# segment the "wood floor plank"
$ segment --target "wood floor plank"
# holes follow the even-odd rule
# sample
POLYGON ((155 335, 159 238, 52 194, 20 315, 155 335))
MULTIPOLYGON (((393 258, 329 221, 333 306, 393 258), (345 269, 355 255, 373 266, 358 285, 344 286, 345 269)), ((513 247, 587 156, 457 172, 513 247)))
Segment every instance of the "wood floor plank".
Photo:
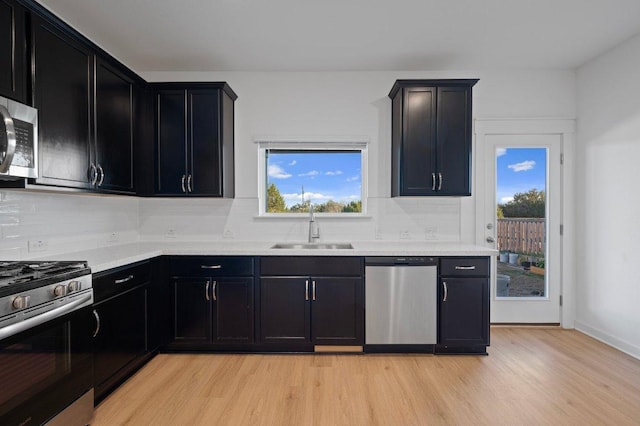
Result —
POLYGON ((640 425, 640 361, 576 331, 556 328, 494 327, 488 356, 452 356, 363 354, 253 355, 204 354, 160 354, 97 407, 94 426, 130 425, 369 425, 532 424, 599 424, 640 425))

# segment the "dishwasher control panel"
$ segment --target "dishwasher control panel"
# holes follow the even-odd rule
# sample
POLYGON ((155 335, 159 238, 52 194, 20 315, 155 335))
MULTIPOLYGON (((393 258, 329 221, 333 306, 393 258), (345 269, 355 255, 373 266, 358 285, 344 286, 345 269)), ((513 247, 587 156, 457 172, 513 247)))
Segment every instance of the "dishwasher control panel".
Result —
POLYGON ((377 257, 365 257, 365 265, 376 266, 398 266, 402 265, 415 266, 436 266, 439 258, 433 257, 425 257, 413 256, 403 257, 379 256, 377 257))

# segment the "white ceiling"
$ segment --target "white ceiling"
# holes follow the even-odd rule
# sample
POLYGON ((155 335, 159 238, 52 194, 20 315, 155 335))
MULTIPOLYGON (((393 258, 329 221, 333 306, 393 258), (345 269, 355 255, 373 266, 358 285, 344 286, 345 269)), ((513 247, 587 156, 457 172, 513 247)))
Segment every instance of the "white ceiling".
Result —
POLYGON ((106 50, 137 71, 324 71, 457 70, 534 68, 573 69, 640 32, 640 0, 128 0, 38 0, 44 5, 106 50))

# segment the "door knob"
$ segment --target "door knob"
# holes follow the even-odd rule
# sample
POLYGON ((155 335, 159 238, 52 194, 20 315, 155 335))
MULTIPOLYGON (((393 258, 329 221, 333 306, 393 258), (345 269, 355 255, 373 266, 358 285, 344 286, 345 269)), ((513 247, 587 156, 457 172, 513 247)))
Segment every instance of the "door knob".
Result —
POLYGON ((495 241, 494 237, 492 236, 488 236, 486 239, 487 242, 490 243, 494 243, 495 241))

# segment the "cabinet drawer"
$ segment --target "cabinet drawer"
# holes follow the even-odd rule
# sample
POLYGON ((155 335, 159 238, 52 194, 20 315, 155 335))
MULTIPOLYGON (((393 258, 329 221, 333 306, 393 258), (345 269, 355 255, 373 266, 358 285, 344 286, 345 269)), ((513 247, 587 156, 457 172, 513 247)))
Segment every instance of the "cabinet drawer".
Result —
POLYGON ((328 256, 326 257, 304 256, 285 256, 283 257, 265 257, 260 259, 260 274, 263 276, 311 276, 315 275, 324 276, 359 276, 363 275, 363 258, 357 257, 328 256))
POLYGON ((207 277, 226 276, 252 276, 254 272, 253 263, 253 258, 246 256, 178 256, 170 258, 170 275, 175 276, 207 277))
POLYGON ((142 262, 113 269, 93 275, 94 298, 96 303, 101 301, 139 285, 150 281, 151 273, 150 262, 142 262))
POLYGON ((440 265, 440 276, 489 276, 489 257, 461 257, 457 258, 451 257, 453 258, 442 258, 440 265))

